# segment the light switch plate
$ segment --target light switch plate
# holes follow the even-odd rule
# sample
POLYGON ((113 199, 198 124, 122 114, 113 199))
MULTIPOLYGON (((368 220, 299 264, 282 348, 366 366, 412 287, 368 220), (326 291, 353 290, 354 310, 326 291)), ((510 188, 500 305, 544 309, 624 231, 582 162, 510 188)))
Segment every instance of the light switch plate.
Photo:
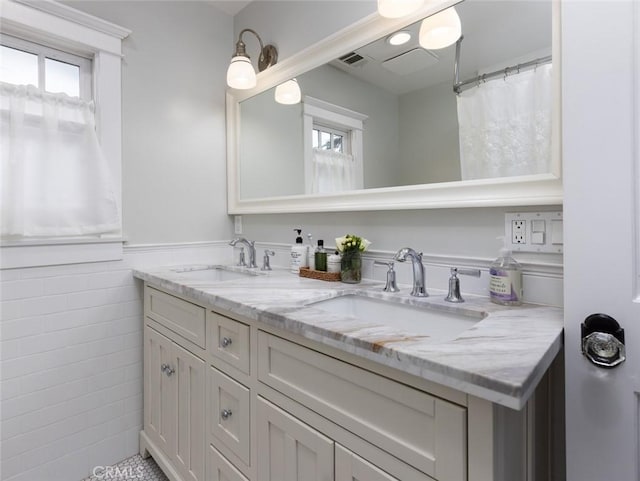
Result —
POLYGON ((559 229, 561 233, 563 213, 558 211, 552 212, 539 212, 505 213, 505 238, 507 242, 506 246, 514 252, 563 253, 562 235, 557 233, 559 229), (518 226, 518 232, 514 232, 515 226, 518 226), (524 221, 524 227, 519 227, 522 226, 524 221))

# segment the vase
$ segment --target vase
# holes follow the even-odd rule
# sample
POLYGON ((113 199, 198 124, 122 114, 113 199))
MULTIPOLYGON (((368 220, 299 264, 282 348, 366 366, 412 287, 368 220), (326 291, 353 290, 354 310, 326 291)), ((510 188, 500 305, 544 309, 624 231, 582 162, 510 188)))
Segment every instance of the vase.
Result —
POLYGON ((348 250, 343 252, 341 260, 341 282, 355 284, 360 282, 362 277, 362 265, 361 254, 359 250, 348 250))

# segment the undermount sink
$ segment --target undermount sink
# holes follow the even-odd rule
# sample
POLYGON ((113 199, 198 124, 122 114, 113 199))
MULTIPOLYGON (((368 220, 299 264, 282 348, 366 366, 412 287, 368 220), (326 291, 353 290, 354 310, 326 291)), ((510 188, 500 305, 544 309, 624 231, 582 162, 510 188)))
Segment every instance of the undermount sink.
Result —
POLYGON ((485 313, 453 308, 455 311, 450 311, 430 305, 418 306, 356 295, 345 295, 308 304, 308 306, 320 309, 340 316, 353 317, 366 322, 386 326, 393 329, 416 335, 429 337, 435 340, 451 340, 474 325, 485 317, 485 313))
POLYGON ((231 280, 244 279, 251 276, 256 276, 256 274, 248 271, 233 271, 224 269, 222 266, 205 266, 201 267, 193 267, 174 269, 172 270, 175 272, 183 275, 185 279, 194 280, 198 280, 216 282, 221 282, 231 280))

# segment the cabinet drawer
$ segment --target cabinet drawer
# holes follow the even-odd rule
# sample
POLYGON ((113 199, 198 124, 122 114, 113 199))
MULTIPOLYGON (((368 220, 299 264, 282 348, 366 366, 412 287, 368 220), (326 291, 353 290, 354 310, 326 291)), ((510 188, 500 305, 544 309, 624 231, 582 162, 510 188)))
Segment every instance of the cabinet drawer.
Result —
POLYGON ((441 481, 466 481, 466 409, 378 375, 266 333, 258 332, 258 377, 261 381, 401 459, 430 476, 441 481))
POLYGON ((216 357, 224 361, 247 375, 250 371, 249 326, 211 311, 208 311, 208 321, 210 332, 210 339, 211 353, 216 357))
POLYGON ((246 465, 250 465, 250 393, 248 389, 211 366, 209 370, 209 433, 221 442, 246 465))
POLYGON ((146 315, 155 320, 169 329, 187 340, 204 349, 205 347, 205 309, 196 305, 147 286, 145 293, 145 307, 146 315))
POLYGON ((239 471, 216 450, 213 446, 209 445, 207 456, 207 480, 212 481, 249 481, 239 471))

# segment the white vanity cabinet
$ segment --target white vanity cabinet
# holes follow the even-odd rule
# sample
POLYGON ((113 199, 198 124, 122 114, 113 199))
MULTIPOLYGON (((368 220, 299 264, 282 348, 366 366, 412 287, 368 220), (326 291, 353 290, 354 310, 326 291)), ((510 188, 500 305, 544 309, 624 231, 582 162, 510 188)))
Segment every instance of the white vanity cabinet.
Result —
POLYGON ((540 452, 546 452, 545 441, 549 433, 534 427, 548 423, 547 410, 527 406, 523 411, 512 411, 476 397, 272 327, 169 294, 150 285, 145 285, 145 332, 144 429, 141 435, 141 454, 151 454, 172 481, 517 481, 546 480, 547 467, 532 446, 541 446, 540 452))
POLYGON ((146 288, 145 293, 144 361, 144 431, 149 441, 162 454, 163 466, 184 481, 203 481, 205 477, 205 441, 203 420, 205 415, 205 361, 193 352, 187 337, 199 343, 204 341, 204 323, 205 309, 152 288, 146 288), (202 320, 202 330, 193 329, 202 320), (195 332, 202 332, 202 340, 197 336, 195 332))

